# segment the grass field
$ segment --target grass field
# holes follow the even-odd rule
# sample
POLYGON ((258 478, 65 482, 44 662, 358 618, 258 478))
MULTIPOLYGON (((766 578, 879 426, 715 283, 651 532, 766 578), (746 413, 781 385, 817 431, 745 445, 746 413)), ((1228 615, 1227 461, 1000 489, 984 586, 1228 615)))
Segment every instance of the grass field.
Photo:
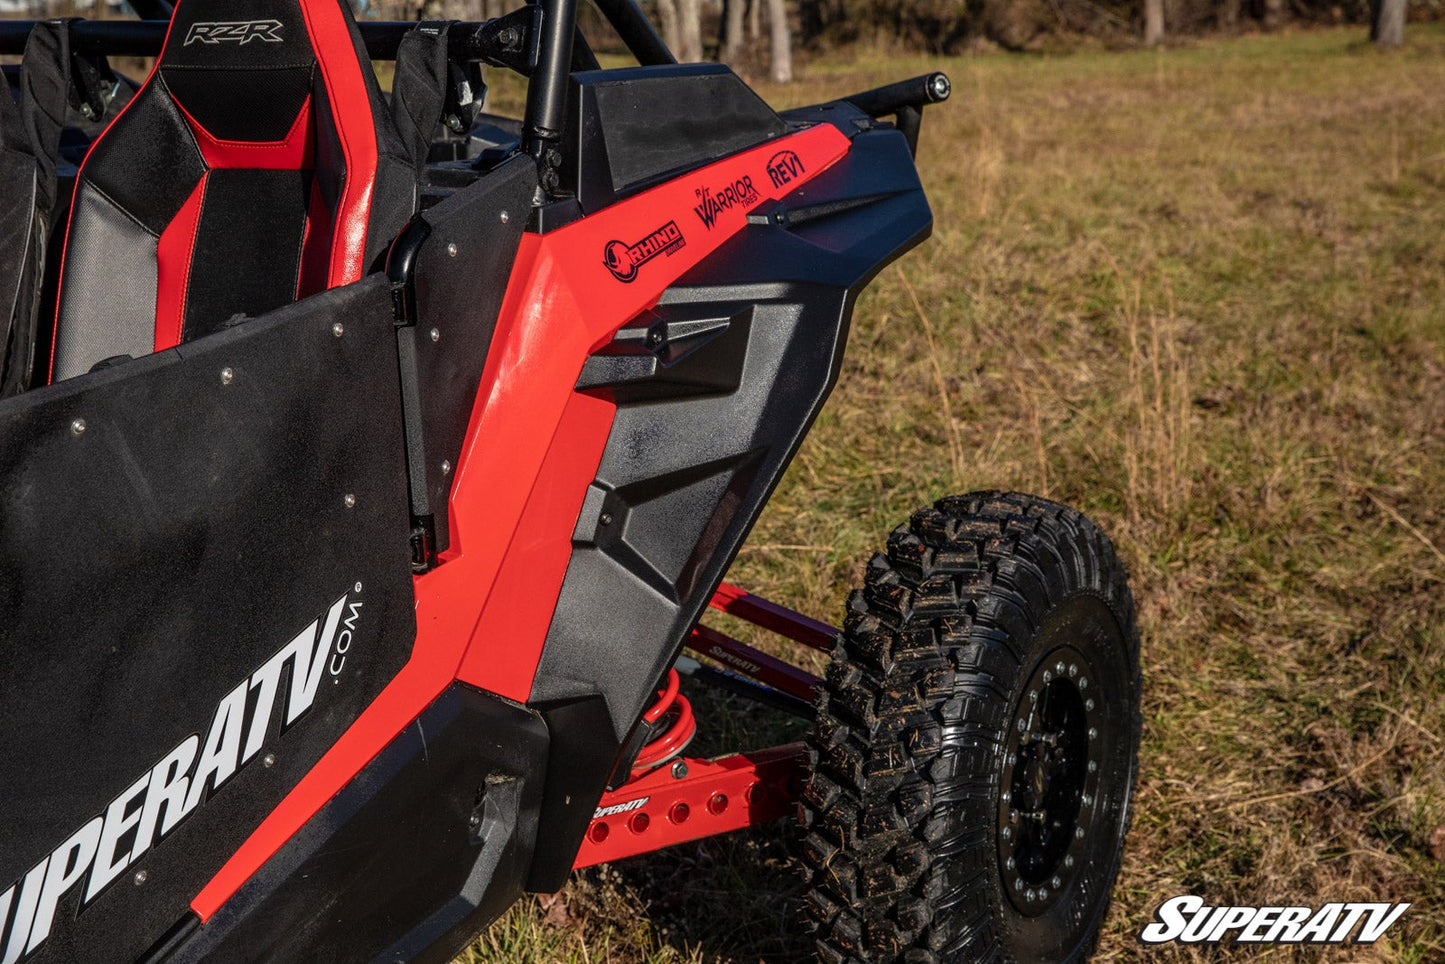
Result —
MULTIPOLYGON (((933 239, 884 272, 858 304, 848 359, 837 389, 730 578, 831 622, 868 556, 913 508, 949 492, 995 487, 1029 490, 1080 506, 1111 534, 1131 571, 1144 634, 1145 724, 1135 822, 1099 959, 1445 961, 1445 30, 1412 25, 1407 50, 1381 56, 1354 29, 1213 41, 1168 51, 931 60, 872 57, 813 61, 794 87, 762 91, 779 106, 815 101, 941 66, 954 77, 955 98, 926 116, 919 162, 937 220, 933 239), (1163 899, 1185 892, 1214 903, 1317 904, 1331 899, 1415 902, 1386 943, 1344 950, 1143 951, 1133 937, 1163 899)), ((805 958, 809 942, 786 912, 795 897, 783 828, 698 845, 577 875, 557 898, 528 898, 488 933, 461 961, 784 961, 805 958)), ((736 705, 709 705, 742 740, 784 736, 774 719, 736 705)))

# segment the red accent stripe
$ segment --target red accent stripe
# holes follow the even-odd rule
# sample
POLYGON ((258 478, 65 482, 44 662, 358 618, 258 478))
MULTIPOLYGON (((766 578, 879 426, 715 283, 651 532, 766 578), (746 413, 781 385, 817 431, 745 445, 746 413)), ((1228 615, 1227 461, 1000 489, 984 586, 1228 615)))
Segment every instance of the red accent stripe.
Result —
POLYGON ((193 253, 209 172, 200 180, 177 214, 161 234, 157 248, 157 279, 154 351, 158 352, 178 345, 182 338, 185 305, 193 253))
POLYGON ((709 230, 693 215, 696 191, 751 176, 762 201, 780 198, 846 155, 850 141, 826 123, 770 142, 685 175, 544 236, 524 235, 513 269, 455 473, 450 503, 451 543, 441 566, 415 580, 417 628, 411 660, 193 900, 191 907, 204 922, 291 837, 456 678, 517 701, 527 700, 568 558, 575 519, 606 439, 599 401, 572 391, 587 355, 608 342, 619 327, 656 302, 665 287, 707 257, 744 226, 749 211, 736 207, 720 212, 709 230), (604 262, 605 248, 614 239, 635 245, 672 218, 680 227, 687 243, 640 266, 632 283, 618 282, 604 262), (785 186, 771 186, 767 161, 782 149, 795 151, 805 171, 785 186))
POLYGON ((186 121, 191 130, 204 161, 211 169, 294 170, 305 170, 314 167, 315 145, 315 126, 312 122, 312 97, 308 95, 285 138, 275 142, 244 142, 224 140, 215 137, 171 94, 171 99, 186 121))
POLYGON ((313 177, 305 230, 303 235, 300 269, 298 273, 297 299, 326 289, 332 236, 332 215, 324 200, 318 178, 313 177))
POLYGON ((376 124, 370 94, 354 49, 349 22, 336 0, 301 0, 300 4, 324 80, 336 130, 345 161, 345 181, 335 223, 327 287, 336 287, 359 279, 364 272, 367 230, 377 165, 376 124))

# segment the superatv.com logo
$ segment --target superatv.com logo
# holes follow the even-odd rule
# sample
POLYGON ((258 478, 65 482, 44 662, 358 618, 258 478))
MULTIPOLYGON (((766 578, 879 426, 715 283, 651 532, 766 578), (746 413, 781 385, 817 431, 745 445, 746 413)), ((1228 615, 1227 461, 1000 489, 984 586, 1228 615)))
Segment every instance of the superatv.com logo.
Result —
POLYGON ((638 242, 630 245, 617 239, 609 242, 604 246, 603 261, 608 270, 621 282, 630 283, 636 278, 638 270, 645 263, 661 255, 669 256, 685 245, 684 236, 675 222, 670 220, 638 242))
POLYGON ((37 949, 50 936, 59 904, 66 893, 86 879, 81 904, 82 910, 259 754, 278 714, 283 732, 312 707, 323 679, 329 676, 339 682, 363 609, 359 582, 219 700, 206 731, 189 734, 74 833, 0 894, 0 964, 12 964, 37 949))
POLYGON ((1217 944, 1231 937, 1235 943, 1286 944, 1342 944, 1352 939, 1356 944, 1374 944, 1412 905, 1404 903, 1328 903, 1317 909, 1303 906, 1207 906, 1201 897, 1187 895, 1166 900, 1155 912, 1155 920, 1140 931, 1139 940, 1146 944, 1178 943, 1191 944, 1217 944))

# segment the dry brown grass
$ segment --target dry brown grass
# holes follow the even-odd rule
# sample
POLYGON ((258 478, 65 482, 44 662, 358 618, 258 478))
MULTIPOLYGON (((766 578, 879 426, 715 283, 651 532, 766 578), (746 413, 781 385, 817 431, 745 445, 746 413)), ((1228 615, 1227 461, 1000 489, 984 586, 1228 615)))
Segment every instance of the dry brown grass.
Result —
MULTIPOLYGON (((1361 46, 1354 31, 1248 38, 1159 53, 1093 53, 1061 58, 879 59, 816 63, 798 89, 765 91, 777 102, 815 100, 943 65, 955 78, 954 102, 928 113, 920 162, 937 220, 934 239, 881 276, 861 302, 839 388, 737 565, 732 578, 821 618, 834 619, 865 558, 912 508, 952 491, 999 486, 1037 491, 1080 506, 1111 533, 1131 569, 1144 632, 1145 730, 1135 824, 1099 959, 1445 961, 1445 692, 1445 32, 1412 26, 1411 47, 1388 57, 1361 46), (1165 897, 1192 891, 1215 903, 1317 903, 1327 900, 1406 900, 1416 904, 1381 946, 1330 951, 1140 949, 1133 936, 1165 897)), ((557 904, 522 903, 470 954, 469 961, 786 961, 807 948, 782 911, 792 893, 780 832, 715 841, 576 877, 557 904)), ((731 734, 773 726, 729 703, 731 734)))

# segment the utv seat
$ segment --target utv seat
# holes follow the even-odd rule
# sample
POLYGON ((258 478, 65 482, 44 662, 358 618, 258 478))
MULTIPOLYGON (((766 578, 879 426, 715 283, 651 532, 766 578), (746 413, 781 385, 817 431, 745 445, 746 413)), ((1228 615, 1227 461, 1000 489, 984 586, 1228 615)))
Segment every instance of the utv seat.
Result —
MULTIPOLYGON (((92 147, 79 172, 62 270, 51 365, 52 381, 80 374, 107 358, 145 355, 220 330, 238 316, 255 316, 321 290, 357 280, 379 261, 392 238, 415 210, 420 157, 436 119, 411 117, 406 139, 387 110, 346 0, 182 0, 176 6, 160 57, 144 86, 92 147)), ((445 72, 445 42, 438 48, 445 72)))

